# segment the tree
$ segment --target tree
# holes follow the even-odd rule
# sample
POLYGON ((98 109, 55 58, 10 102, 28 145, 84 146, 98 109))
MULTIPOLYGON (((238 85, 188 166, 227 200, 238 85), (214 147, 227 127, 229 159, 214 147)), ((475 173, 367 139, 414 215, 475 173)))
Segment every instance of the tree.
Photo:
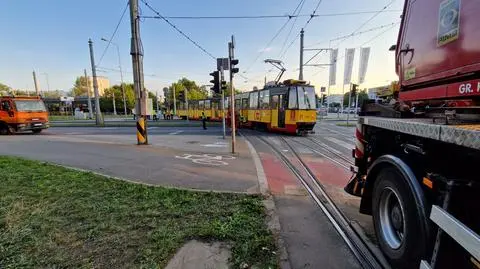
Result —
POLYGON ((4 84, 0 83, 0 92, 5 92, 5 94, 9 92, 10 92, 11 89, 12 88, 4 84))
MULTIPOLYGON (((358 93, 358 106, 360 106, 362 105, 364 100, 368 100, 369 98, 366 89, 362 90, 358 93)), ((349 92, 348 92, 344 94, 344 98, 343 105, 348 107, 350 94, 349 92)), ((352 96, 352 101, 351 105, 353 106, 355 104, 356 96, 352 96)))
MULTIPOLYGON (((100 104, 102 111, 109 112, 113 112, 113 93, 115 96, 115 101, 117 112, 122 113, 124 110, 123 96, 122 89, 121 85, 116 85, 104 90, 104 95, 100 99, 100 104)), ((135 95, 133 87, 133 84, 125 84, 124 82, 125 96, 127 108, 127 113, 133 109, 135 104, 135 95)))
POLYGON ((207 91, 206 87, 199 87, 196 82, 188 79, 184 77, 176 82, 175 82, 169 87, 168 94, 165 98, 167 103, 173 104, 173 92, 175 92, 176 101, 178 98, 179 94, 187 89, 188 94, 187 95, 188 100, 193 100, 206 99, 208 95, 208 91, 207 91))
MULTIPOLYGON (((77 77, 75 81, 74 86, 72 89, 72 93, 71 95, 75 97, 76 96, 85 96, 89 95, 87 93, 88 90, 87 83, 88 82, 87 77, 83 76, 79 77, 77 77)), ((90 84, 89 86, 91 86, 90 84)))

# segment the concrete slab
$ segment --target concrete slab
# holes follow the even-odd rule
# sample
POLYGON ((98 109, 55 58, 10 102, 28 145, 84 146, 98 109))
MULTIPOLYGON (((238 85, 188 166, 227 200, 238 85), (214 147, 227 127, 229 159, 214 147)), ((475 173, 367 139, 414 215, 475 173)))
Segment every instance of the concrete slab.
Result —
POLYGON ((228 245, 218 242, 206 243, 193 240, 186 243, 175 255, 165 268, 168 269, 229 269, 228 262, 231 255, 230 248, 228 245))

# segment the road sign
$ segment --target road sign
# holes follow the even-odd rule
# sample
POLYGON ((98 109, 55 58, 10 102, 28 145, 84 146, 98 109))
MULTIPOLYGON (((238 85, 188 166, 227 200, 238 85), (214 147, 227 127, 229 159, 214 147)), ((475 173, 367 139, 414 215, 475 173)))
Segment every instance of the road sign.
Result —
POLYGON ((219 71, 223 68, 224 72, 226 70, 229 70, 229 59, 227 58, 217 58, 217 70, 219 71))

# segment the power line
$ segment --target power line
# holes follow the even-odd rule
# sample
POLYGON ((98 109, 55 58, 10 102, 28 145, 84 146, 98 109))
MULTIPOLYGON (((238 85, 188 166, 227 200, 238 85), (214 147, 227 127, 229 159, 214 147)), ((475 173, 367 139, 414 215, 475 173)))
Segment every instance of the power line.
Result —
MULTIPOLYGON (((383 12, 391 5, 395 2, 395 0, 391 0, 390 2, 366 21, 362 24, 354 31, 353 31, 351 35, 354 36, 356 32, 357 32, 361 29, 368 23, 374 19, 376 17, 383 12)), ((341 40, 337 45, 337 47, 340 46, 338 45, 347 39, 346 37, 345 39, 341 40)))
MULTIPOLYGON (((322 2, 322 0, 319 0, 314 10, 310 16, 310 17, 305 24, 303 28, 304 30, 307 26, 315 16, 315 14, 318 9, 318 8, 322 2)), ((282 55, 281 58, 283 58, 287 52, 289 50, 300 35, 300 32, 298 32, 298 33, 289 45, 285 50, 282 55)))
MULTIPOLYGON (((281 48, 279 55, 281 55, 283 50, 284 49, 287 42, 295 25, 298 18, 298 15, 297 17, 296 15, 295 19, 292 24, 288 34, 287 35, 281 48)), ((298 13, 297 15, 300 13, 303 8, 305 1, 306 0, 301 0, 297 6, 293 13, 295 16, 295 13, 298 9, 298 13)))
POLYGON ((290 18, 289 18, 276 33, 272 38, 267 44, 264 49, 263 49, 259 52, 257 56, 252 63, 248 66, 243 73, 247 73, 250 69, 255 63, 259 58, 271 44, 278 36, 286 26, 290 20, 290 18))
POLYGON ((200 45, 186 34, 175 25, 168 20, 168 19, 163 16, 151 6, 145 1, 147 0, 141 0, 143 3, 161 19, 162 19, 166 22, 178 32, 192 43, 198 48, 201 50, 213 59, 217 59, 214 56, 200 45))
POLYGON ((121 23, 129 5, 129 1, 127 1, 126 5, 118 22, 113 33, 112 34, 97 64, 98 65, 100 65, 111 43, 121 23))
MULTIPOLYGON (((312 17, 312 14, 300 14, 294 15, 285 14, 281 15, 249 15, 227 16, 163 16, 163 18, 170 19, 196 20, 200 20, 207 19, 205 20, 218 19, 268 19, 285 18, 308 17, 312 17)), ((367 14, 372 14, 380 11, 352 11, 354 12, 332 13, 314 14, 313 17, 326 17, 345 16, 367 14)), ((141 18, 152 19, 163 19, 159 16, 141 16, 141 18)), ((386 10, 382 12, 400 12, 403 10, 386 10)))
POLYGON ((374 31, 382 29, 386 27, 393 26, 398 24, 401 22, 393 22, 395 23, 391 23, 375 27, 362 31, 352 34, 353 33, 346 35, 333 38, 328 41, 324 41, 318 42, 307 46, 305 47, 310 47, 325 43, 343 39, 351 37, 360 35, 374 31))

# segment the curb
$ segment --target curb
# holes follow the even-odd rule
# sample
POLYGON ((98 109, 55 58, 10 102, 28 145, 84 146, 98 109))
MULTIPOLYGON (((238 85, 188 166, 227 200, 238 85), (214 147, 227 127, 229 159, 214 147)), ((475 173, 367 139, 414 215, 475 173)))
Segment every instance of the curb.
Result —
POLYGON ((273 197, 268 190, 268 185, 263 167, 259 156, 257 152, 253 146, 248 139, 245 139, 245 143, 246 142, 251 154, 256 168, 258 181, 259 181, 259 188, 261 193, 265 198, 263 202, 266 209, 266 213, 268 217, 267 225, 269 229, 272 233, 276 239, 279 252, 279 262, 280 268, 285 269, 291 269, 291 265, 289 261, 288 254, 284 241, 281 235, 281 227, 275 204, 273 197))
MULTIPOLYGON (((48 164, 54 166, 68 169, 80 172, 90 173, 96 175, 106 177, 106 178, 125 182, 133 184, 141 185, 149 187, 157 187, 166 189, 186 191, 202 193, 212 193, 227 194, 250 195, 256 195, 251 193, 246 192, 230 191, 208 190, 196 189, 177 187, 153 184, 135 181, 121 177, 113 176, 106 174, 86 169, 74 167, 46 161, 38 161, 41 163, 48 164)), ((34 160, 37 161, 39 160, 34 160)))

